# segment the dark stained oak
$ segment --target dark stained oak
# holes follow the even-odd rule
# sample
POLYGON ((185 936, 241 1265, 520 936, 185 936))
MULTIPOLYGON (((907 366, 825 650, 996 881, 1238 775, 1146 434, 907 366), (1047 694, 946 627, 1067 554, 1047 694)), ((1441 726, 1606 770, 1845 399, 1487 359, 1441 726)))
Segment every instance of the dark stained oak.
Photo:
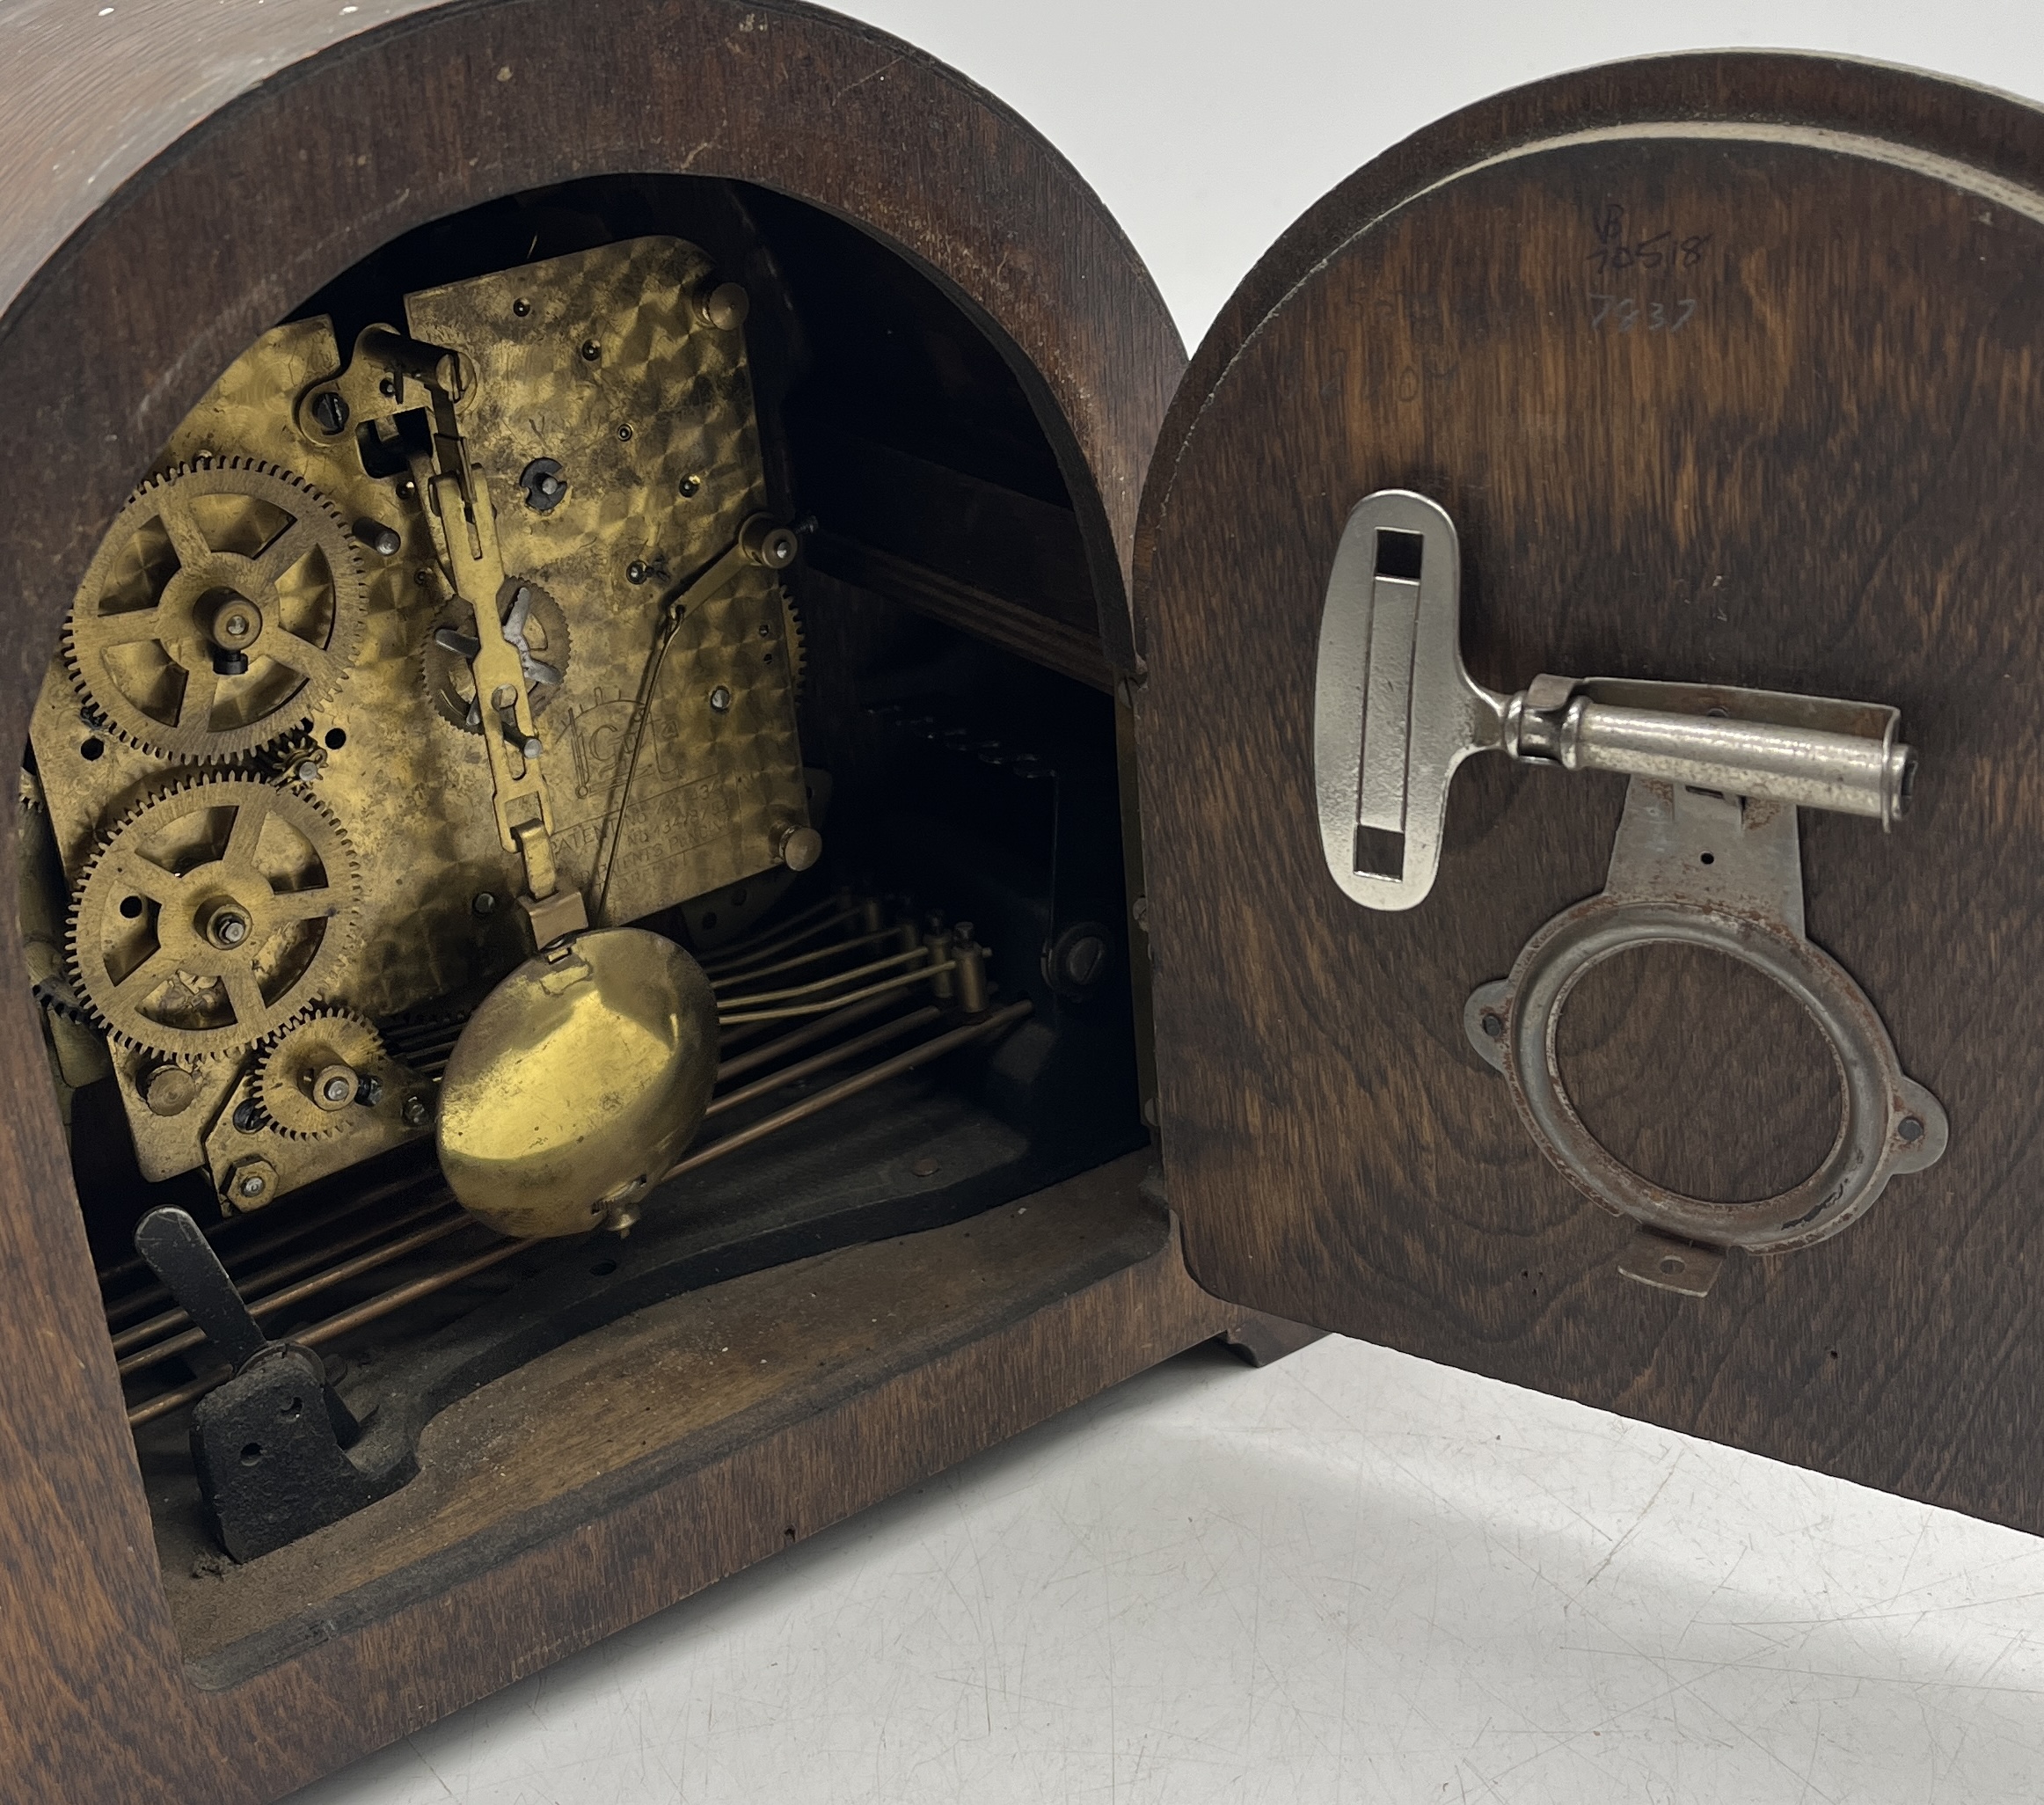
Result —
MULTIPOLYGON (((1017 117, 936 62, 882 33, 799 5, 696 0, 491 0, 434 8, 371 0, 352 23, 230 0, 226 4, 16 8, 0 59, 0 384, 18 451, 0 550, 9 630, 0 658, 0 745, 18 745, 72 588, 124 494, 211 379, 257 334, 366 254, 417 224, 526 188, 602 173, 694 173, 758 184, 847 218, 923 269, 989 337, 1020 381, 1064 473, 1099 611, 1099 667, 1134 663, 1124 579, 1146 459, 1184 359, 1169 317, 1123 235, 1071 168, 1017 117)), ((304 1622, 256 1676, 217 1687, 187 1671, 168 1610, 18 946, 13 881, 0 881, 0 1061, 16 1097, 0 1129, 0 1799, 30 1804, 265 1801, 424 1724, 843 1516, 1242 1319, 1191 1285, 1171 1239, 1048 1300, 1021 1289, 962 1346, 917 1343, 839 1395, 683 1460, 640 1493, 570 1499, 545 1530, 491 1563, 420 1568, 412 1591, 353 1618, 304 1622)), ((1082 658, 1081 634, 1059 627, 1069 662, 1082 658)))
MULTIPOLYGON (((1147 676, 1137 698, 1165 1173, 1199 1281, 1252 1306, 2033 1531, 2044 1529, 2044 1470, 2032 1433, 2044 1385, 2038 1148, 2044 1016, 2044 749, 2034 689, 2044 657, 2044 113, 1980 90, 1844 62, 1738 55, 1651 61, 1566 77, 1484 103, 1395 149, 1306 216, 1225 311, 1174 406, 1143 504, 1136 578, 1147 676), (1895 703, 1924 763, 1915 809, 1894 833, 1833 815, 1802 816, 1809 933, 1860 982, 1953 1126, 1943 1164, 1895 1181, 1865 1219, 1814 1249, 1759 1261, 1736 1255, 1701 1303, 1623 1282, 1612 1268, 1629 1226, 1588 1203, 1540 1158, 1462 1031, 1463 1002, 1559 910, 1601 888, 1624 781, 1471 762, 1456 782, 1437 888, 1409 915, 1374 914, 1346 901, 1324 867, 1311 786, 1310 705, 1324 583, 1348 508, 1383 486, 1417 487, 1449 508, 1463 535, 1465 654, 1478 682, 1509 691, 1544 671, 1708 680, 1895 703), (1620 208, 1624 241, 1675 255, 1614 271, 1602 238, 1620 208)), ((1764 1194, 1822 1151, 1823 1074, 1778 1001, 1672 956, 1585 992, 1565 1038, 1612 1145, 1719 1196, 1764 1194)))

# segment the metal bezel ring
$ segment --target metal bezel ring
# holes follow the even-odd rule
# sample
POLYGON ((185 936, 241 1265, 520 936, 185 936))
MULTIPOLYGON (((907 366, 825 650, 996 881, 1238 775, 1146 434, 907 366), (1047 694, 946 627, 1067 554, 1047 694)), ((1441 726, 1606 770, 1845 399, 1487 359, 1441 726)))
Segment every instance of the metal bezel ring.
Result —
POLYGON ((1943 1156, 1949 1131, 1938 1100, 1902 1071, 1892 1041, 1871 1001, 1835 959, 1785 925, 1695 902, 1599 895, 1575 905, 1552 918, 1527 942, 1507 978, 1479 988, 1469 999, 1464 1018, 1472 1044, 1507 1077, 1515 1107, 1531 1137, 1571 1181, 1602 1206, 1669 1234, 1706 1245, 1773 1253, 1808 1246, 1840 1231, 1872 1207, 1894 1173, 1924 1170, 1943 1156), (1559 1021, 1573 987, 1595 966, 1627 949, 1661 942, 1691 945, 1741 960, 1785 990, 1817 1025, 1838 1064, 1843 1097, 1840 1128, 1824 1160, 1799 1185, 1770 1197, 1737 1203, 1697 1199, 1653 1182, 1615 1158, 1583 1123, 1561 1078, 1557 1047, 1559 1021), (1502 1017, 1502 1034, 1486 1034, 1485 1016, 1502 1017), (1913 1141, 1903 1131, 1911 1121, 1922 1126, 1913 1141))

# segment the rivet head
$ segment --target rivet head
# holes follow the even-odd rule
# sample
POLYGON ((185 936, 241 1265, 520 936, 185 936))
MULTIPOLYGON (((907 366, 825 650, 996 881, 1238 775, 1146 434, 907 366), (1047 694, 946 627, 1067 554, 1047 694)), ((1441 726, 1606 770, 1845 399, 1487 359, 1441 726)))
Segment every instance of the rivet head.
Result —
POLYGON ((175 1116, 187 1108, 197 1094, 197 1081, 191 1071, 174 1065, 165 1065, 150 1071, 142 1088, 144 1102, 152 1114, 161 1118, 175 1116))
POLYGON ((696 303, 698 316, 704 323, 719 331, 732 331, 742 325, 749 311, 749 297, 744 288, 737 283, 717 284, 704 292, 696 303))
POLYGON ((791 827, 781 836, 780 851, 782 861, 789 870, 799 873, 813 868, 821 858, 824 844, 821 835, 813 826, 791 827))
POLYGON ((1898 1125, 1897 1133, 1902 1141, 1912 1144, 1921 1139, 1925 1132, 1924 1123, 1914 1115, 1904 1117, 1898 1125))
POLYGON ((733 704, 733 694, 728 687, 720 684, 712 689, 708 698, 710 706, 713 712, 721 714, 728 712, 733 704))

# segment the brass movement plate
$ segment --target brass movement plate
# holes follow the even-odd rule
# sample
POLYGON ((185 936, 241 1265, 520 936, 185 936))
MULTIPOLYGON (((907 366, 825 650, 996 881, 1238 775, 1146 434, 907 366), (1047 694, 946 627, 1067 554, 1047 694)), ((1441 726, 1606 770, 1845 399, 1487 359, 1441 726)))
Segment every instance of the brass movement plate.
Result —
MULTIPOLYGON (((401 1067, 339 1134, 310 1140, 282 1135, 250 1106, 260 1041, 316 1005, 344 1006, 373 1021, 473 999, 528 954, 516 859, 500 846, 482 732, 431 694, 434 631, 464 624, 401 442, 386 422, 323 437, 300 429, 297 401, 346 362, 327 318, 279 325, 238 358, 176 431, 95 564, 33 715, 31 742, 66 883, 75 888, 113 832, 198 768, 223 765, 309 793, 339 824, 360 875, 345 954, 250 1042, 196 1060, 135 1034, 110 1034, 114 1067, 146 1178, 264 1157, 280 1175, 268 1198, 432 1127, 401 1067), (247 583, 262 580, 294 639, 267 638, 282 658, 221 680, 213 710, 179 702, 179 683, 212 683, 164 627, 132 626, 127 610, 173 603, 203 620, 247 583), (153 1114, 143 1094, 151 1073, 180 1056, 199 1080, 175 1114, 153 1114), (197 596, 192 569, 228 584, 197 596), (300 685, 291 659, 322 671, 300 685)), ((536 720, 557 819, 552 847, 565 888, 586 887, 617 805, 617 771, 661 610, 766 506, 765 479, 742 331, 705 324, 694 309, 712 267, 696 246, 657 237, 617 244, 408 296, 405 329, 462 356, 461 431, 493 504, 506 571, 543 594, 532 655, 559 661, 536 720), (557 471, 555 495, 528 486, 536 464, 557 471)), ((808 821, 795 718, 793 625, 771 572, 751 567, 683 618, 653 693, 599 925, 629 922, 775 867, 781 834, 808 821)))

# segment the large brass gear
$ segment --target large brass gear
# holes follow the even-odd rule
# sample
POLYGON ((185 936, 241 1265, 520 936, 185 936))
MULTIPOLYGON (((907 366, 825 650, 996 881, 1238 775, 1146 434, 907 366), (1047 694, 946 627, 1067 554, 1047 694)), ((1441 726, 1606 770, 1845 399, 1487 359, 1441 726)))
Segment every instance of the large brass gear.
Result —
MULTIPOLYGON (((569 627, 562 608, 543 587, 526 578, 507 580, 500 598, 499 611, 505 636, 519 653, 533 715, 537 719, 561 691, 572 654, 569 627)), ((422 678, 428 698, 439 718, 468 733, 480 734, 482 720, 470 662, 475 649, 473 618, 467 608, 457 604, 430 629, 422 653, 422 678)))
POLYGON ((178 761, 223 761, 274 742, 331 698, 349 672, 366 627, 366 587, 359 556, 342 518, 320 493, 291 472, 256 460, 231 457, 174 466, 142 485, 120 512, 86 573, 63 632, 63 658, 76 688, 109 732, 142 749, 178 761))
POLYGON ((248 774, 230 772, 190 778, 134 808, 88 862, 72 894, 67 955, 78 995, 112 1039, 182 1059, 245 1053, 317 1004, 340 968, 358 924, 361 889, 359 861, 344 830, 322 803, 300 787, 271 785, 248 774))
POLYGON ((288 1138, 304 1140, 325 1138, 347 1128, 364 1078, 384 1057, 382 1041, 372 1023, 353 1010, 339 1005, 323 1005, 271 1037, 259 1055, 255 1080, 256 1100, 268 1124, 288 1138))

